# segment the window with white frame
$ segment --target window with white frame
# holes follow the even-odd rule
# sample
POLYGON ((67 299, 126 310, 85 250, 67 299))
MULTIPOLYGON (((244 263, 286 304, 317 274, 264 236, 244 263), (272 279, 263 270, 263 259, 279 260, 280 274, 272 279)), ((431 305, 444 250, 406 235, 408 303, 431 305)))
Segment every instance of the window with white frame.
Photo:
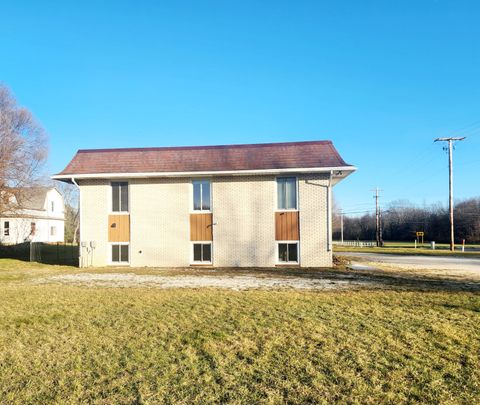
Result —
POLYGON ((211 211, 211 184, 210 180, 193 180, 192 185, 193 183, 193 211, 211 211))
POLYGON ((280 210, 297 210, 297 181, 296 177, 277 177, 277 208, 280 210))
POLYGON ((129 263, 129 245, 127 244, 112 244, 111 247, 111 262, 114 264, 122 264, 129 263))
POLYGON ((10 234, 10 225, 9 221, 5 221, 4 224, 4 236, 9 236, 10 234))
POLYGON ((298 263, 298 242, 279 242, 278 245, 278 263, 298 263))
POLYGON ((112 212, 128 212, 129 210, 128 194, 129 194, 128 186, 128 182, 111 182, 112 198, 112 212))
POLYGON ((52 236, 56 236, 56 228, 55 226, 51 226, 50 229, 50 235, 52 236))
POLYGON ((207 263, 207 264, 212 262, 212 243, 205 242, 201 242, 197 243, 193 243, 193 263, 207 263))

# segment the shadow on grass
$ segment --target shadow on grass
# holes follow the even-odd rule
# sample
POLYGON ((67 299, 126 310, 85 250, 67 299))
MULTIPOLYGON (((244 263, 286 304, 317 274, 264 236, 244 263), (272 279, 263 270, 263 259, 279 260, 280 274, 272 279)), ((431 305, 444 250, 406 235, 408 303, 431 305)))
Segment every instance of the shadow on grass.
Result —
MULTIPOLYGON (((480 292, 480 282, 466 278, 462 280, 445 277, 438 277, 431 275, 417 274, 413 274, 409 272, 395 271, 386 271, 378 269, 370 270, 326 269, 311 268, 313 269, 283 268, 227 269, 218 268, 210 270, 193 270, 195 274, 233 276, 247 275, 258 277, 274 278, 282 277, 287 278, 291 277, 318 280, 330 281, 333 283, 340 281, 345 282, 352 282, 353 288, 368 289, 384 289, 418 291, 434 291, 457 292, 461 291, 470 292, 480 292), (362 287, 356 287, 356 285, 362 285, 362 287)), ((189 274, 191 269, 186 269, 189 274)))

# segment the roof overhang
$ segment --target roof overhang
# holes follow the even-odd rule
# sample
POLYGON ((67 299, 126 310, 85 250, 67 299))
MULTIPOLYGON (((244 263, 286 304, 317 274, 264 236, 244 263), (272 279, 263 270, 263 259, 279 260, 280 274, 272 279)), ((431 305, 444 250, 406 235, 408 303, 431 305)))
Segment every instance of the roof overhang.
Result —
POLYGON ((53 179, 61 181, 71 183, 73 179, 77 180, 88 179, 119 179, 140 178, 191 177, 237 176, 248 175, 273 175, 309 173, 327 173, 332 175, 332 181, 334 185, 358 169, 353 166, 342 166, 340 167, 304 168, 271 169, 249 170, 219 171, 206 171, 184 172, 155 172, 133 173, 99 173, 77 174, 58 174, 50 177, 53 179))

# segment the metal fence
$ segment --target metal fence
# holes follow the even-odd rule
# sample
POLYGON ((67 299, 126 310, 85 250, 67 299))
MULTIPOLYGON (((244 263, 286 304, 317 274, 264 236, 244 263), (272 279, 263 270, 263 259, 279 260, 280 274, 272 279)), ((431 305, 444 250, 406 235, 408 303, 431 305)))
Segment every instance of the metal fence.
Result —
POLYGON ((79 244, 63 243, 26 242, 26 243, 11 245, 4 245, 0 246, 0 258, 9 258, 46 264, 67 265, 78 266, 79 248, 79 244))

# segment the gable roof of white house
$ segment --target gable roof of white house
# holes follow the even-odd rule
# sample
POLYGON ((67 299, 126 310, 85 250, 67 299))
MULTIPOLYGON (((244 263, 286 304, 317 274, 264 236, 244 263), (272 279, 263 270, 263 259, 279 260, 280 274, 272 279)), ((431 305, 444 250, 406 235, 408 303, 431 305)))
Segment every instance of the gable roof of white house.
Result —
MULTIPOLYGON (((11 197, 7 210, 2 215, 6 217, 14 217, 18 216, 20 217, 36 215, 35 212, 38 212, 41 217, 53 216, 58 217, 59 212, 57 211, 54 215, 50 215, 49 208, 47 205, 48 198, 48 194, 52 192, 57 193, 63 206, 63 196, 55 187, 23 187, 21 188, 14 188, 10 189, 11 197)), ((62 217, 63 215, 63 208, 62 210, 62 217)))
POLYGON ((47 195, 50 190, 55 190, 57 189, 46 187, 28 187, 30 188, 15 189, 13 192, 18 203, 20 207, 24 209, 37 210, 45 210, 45 203, 47 195))

